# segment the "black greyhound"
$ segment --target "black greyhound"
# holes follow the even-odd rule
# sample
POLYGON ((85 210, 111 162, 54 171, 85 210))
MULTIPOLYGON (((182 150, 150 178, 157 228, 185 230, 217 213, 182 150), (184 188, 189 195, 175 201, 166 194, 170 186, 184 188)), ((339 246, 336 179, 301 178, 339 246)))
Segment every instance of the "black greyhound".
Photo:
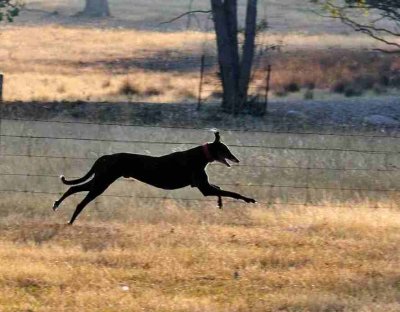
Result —
POLYGON ((69 224, 72 224, 87 204, 102 193, 116 180, 121 177, 132 178, 162 189, 176 189, 188 186, 197 187, 204 196, 218 196, 218 206, 222 208, 222 201, 221 197, 229 197, 242 200, 248 203, 256 203, 254 199, 243 196, 237 193, 223 190, 216 186, 209 183, 205 169, 208 163, 215 161, 222 163, 229 167, 227 160, 238 163, 239 161, 230 151, 226 145, 221 142, 219 133, 215 131, 215 139, 213 143, 208 143, 185 151, 172 153, 161 157, 154 157, 145 155, 124 153, 120 153, 103 156, 96 160, 94 164, 87 174, 81 178, 74 180, 66 180, 63 175, 60 177, 63 183, 67 185, 73 185, 68 191, 64 193, 60 199, 54 202, 53 208, 54 212, 59 206, 63 200, 74 193, 87 191, 89 192, 83 200, 78 204, 69 224), (88 179, 94 175, 92 179, 83 184, 88 179))

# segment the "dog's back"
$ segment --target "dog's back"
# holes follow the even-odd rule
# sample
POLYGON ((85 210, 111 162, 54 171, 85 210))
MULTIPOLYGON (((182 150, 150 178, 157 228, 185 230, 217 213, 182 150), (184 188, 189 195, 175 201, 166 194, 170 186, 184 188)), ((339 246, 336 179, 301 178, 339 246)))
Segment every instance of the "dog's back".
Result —
MULTIPOLYGON (((165 189, 175 189, 184 187, 192 184, 192 180, 194 172, 201 169, 191 155, 193 153, 187 151, 183 152, 177 152, 163 156, 156 157, 144 155, 123 153, 119 154, 114 154, 110 160, 114 164, 110 164, 120 172, 120 176, 133 178, 148 184, 165 189)), ((195 150, 193 154, 196 154, 195 150)))

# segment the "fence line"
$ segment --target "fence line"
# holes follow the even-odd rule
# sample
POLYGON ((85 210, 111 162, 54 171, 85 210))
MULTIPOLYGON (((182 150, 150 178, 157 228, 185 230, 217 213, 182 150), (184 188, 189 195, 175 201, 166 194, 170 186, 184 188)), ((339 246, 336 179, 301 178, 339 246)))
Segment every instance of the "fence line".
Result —
MULTIPOLYGON (((219 128, 220 131, 238 132, 260 134, 266 133, 273 134, 294 135, 329 136, 340 137, 369 138, 373 139, 378 138, 387 139, 400 139, 400 135, 382 134, 371 134, 349 133, 318 132, 290 131, 268 130, 237 129, 227 128, 219 128)), ((9 117, 1 119, 4 121, 14 121, 33 122, 50 123, 65 124, 84 125, 107 126, 129 127, 138 128, 174 129, 179 130, 199 130, 204 131, 211 129, 204 127, 187 127, 183 126, 151 125, 134 124, 106 122, 102 123, 89 121, 72 121, 50 120, 35 119, 15 118, 10 118, 9 117)), ((292 123, 280 123, 280 125, 289 126, 298 126, 298 124, 292 123)), ((178 108, 166 108, 166 110, 181 110, 178 108)), ((349 130, 346 126, 343 130, 349 130)))
MULTIPOLYGON (((364 154, 385 155, 385 162, 382 163, 383 169, 358 168, 341 168, 319 167, 311 167, 310 157, 306 167, 296 166, 283 166, 256 164, 240 164, 236 167, 283 169, 307 170, 307 177, 311 170, 352 171, 378 173, 378 172, 391 173, 398 173, 396 167, 387 163, 387 155, 400 155, 400 151, 386 150, 365 150, 346 148, 331 148, 309 147, 285 146, 274 146, 247 144, 228 144, 231 146, 241 148, 281 150, 306 151, 320 152, 322 151, 337 152, 348 152, 364 154)), ((365 192, 389 194, 396 194, 400 192, 400 189, 394 188, 368 188, 324 186, 310 186, 308 177, 306 185, 286 185, 283 183, 276 184, 252 183, 220 183, 221 186, 252 187, 261 187, 269 190, 282 189, 295 189, 306 190, 307 194, 312 191, 365 192)), ((21 134, 20 135, 4 134, 4 131, 0 134, 0 138, 7 138, 28 139, 31 144, 35 140, 63 140, 103 142, 128 143, 137 143, 149 145, 194 145, 199 146, 198 142, 182 142, 160 141, 106 139, 86 137, 88 138, 60 136, 36 136, 21 134)), ((16 119, 2 119, 5 121, 40 122, 71 125, 79 124, 105 126, 136 127, 147 127, 140 125, 130 125, 114 123, 82 122, 67 121, 16 119)), ((187 198, 160 196, 143 196, 103 194, 104 197, 168 200, 195 202, 215 202, 215 200, 209 199, 187 198)), ((3 153, 3 148, 0 152, 0 157, 19 157, 72 160, 94 160, 98 157, 84 157, 56 155, 31 155, 29 148, 27 154, 9 154, 3 153)), ((291 202, 278 202, 272 201, 272 192, 269 192, 271 201, 258 203, 267 206, 279 205, 298 206, 325 207, 349 207, 349 205, 333 205, 317 204, 318 199, 311 200, 307 195, 304 202, 295 203, 291 202)), ((0 189, 0 193, 14 193, 37 194, 58 195, 63 192, 52 192, 28 190, 17 189, 0 189)), ((54 178, 58 178, 58 175, 47 174, 12 173, 0 172, 0 176, 6 177, 8 176, 54 178)), ((371 139, 378 139, 391 138, 393 137, 380 135, 336 134, 333 133, 328 136, 364 138, 371 139)), ((167 127, 147 126, 153 128, 164 128, 188 130, 204 130, 200 128, 178 127, 167 127)), ((240 131, 246 133, 271 133, 268 131, 249 131, 240 131)), ((324 136, 324 133, 300 133, 300 134, 324 136)), ((295 132, 277 132, 280 134, 290 135, 291 134, 299 134, 295 132)), ((239 128, 232 131, 240 132, 239 128)), ((374 208, 378 205, 371 205, 370 207, 374 208)), ((268 197, 259 196, 268 200, 268 197)), ((3 139, 2 144, 6 144, 3 139)), ((393 138, 399 138, 395 135, 393 138)), ((283 197, 289 197, 285 194, 283 197)))
MULTIPOLYGON (((342 187, 338 188, 334 187, 314 187, 306 185, 290 185, 268 184, 263 184, 251 183, 247 184, 239 183, 218 183, 219 186, 226 186, 249 187, 255 187, 278 188, 285 188, 298 189, 321 190, 342 191, 365 192, 380 192, 384 193, 395 192, 400 192, 400 189, 379 189, 357 188, 350 188, 342 187)), ((58 178, 59 178, 59 175, 41 174, 33 174, 11 173, 0 173, 0 176, 9 176, 32 177, 58 178)), ((81 177, 75 176, 68 177, 72 179, 80 178, 81 177)))
MULTIPOLYGON (((101 197, 120 198, 137 198, 141 199, 164 200, 182 201, 191 202, 215 202, 215 199, 187 198, 180 198, 164 196, 158 196, 124 195, 102 194, 101 197)), ((350 205, 340 205, 322 204, 304 203, 282 202, 271 202, 257 201, 256 205, 257 204, 268 207, 273 206, 279 205, 286 206, 295 206, 318 207, 341 208, 355 208, 350 205)), ((60 195, 60 192, 29 191, 25 190, 0 190, 0 193, 24 193, 28 194, 51 195, 60 195)), ((390 209, 394 207, 390 206, 370 205, 366 208, 375 208, 390 209)), ((235 203, 240 203, 240 202, 228 199, 224 199, 224 202, 235 203)))
MULTIPOLYGON (((400 169, 395 166, 391 165, 384 165, 387 167, 391 167, 396 169, 383 169, 377 168, 379 169, 361 168, 344 168, 322 167, 312 167, 290 166, 279 166, 271 165, 245 164, 241 163, 239 164, 235 164, 234 167, 242 167, 259 168, 282 169, 287 169, 292 170, 290 169, 305 170, 316 170, 339 171, 356 171, 379 172, 398 172, 400 169)), ((0 154, 0 157, 17 157, 38 158, 61 159, 68 160, 66 159, 77 160, 95 160, 99 157, 84 157, 68 156, 46 155, 19 154, 0 154)), ((216 162, 215 164, 209 164, 212 166, 225 166, 216 162)))
MULTIPOLYGON (((144 144, 155 145, 153 144, 162 145, 198 145, 198 142, 179 142, 157 141, 133 140, 124 140, 106 139, 90 138, 68 137, 39 136, 23 135, 13 135, 1 134, 0 137, 18 138, 37 139, 60 140, 86 141, 99 142, 127 143, 144 144)), ((328 151, 345 152, 349 152, 371 154, 400 154, 400 151, 365 150, 352 149, 330 148, 304 147, 265 146, 263 145, 251 145, 229 144, 231 147, 244 148, 268 149, 281 150, 311 151, 328 151)))

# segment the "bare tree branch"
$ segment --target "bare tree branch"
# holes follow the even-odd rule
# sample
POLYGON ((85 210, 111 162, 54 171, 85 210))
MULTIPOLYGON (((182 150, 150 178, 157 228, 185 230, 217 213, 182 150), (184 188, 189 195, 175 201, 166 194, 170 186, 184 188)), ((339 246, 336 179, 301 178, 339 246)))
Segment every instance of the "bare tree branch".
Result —
POLYGON ((176 21, 181 18, 185 16, 194 14, 198 13, 202 13, 209 14, 213 12, 210 10, 192 10, 194 11, 190 11, 183 13, 180 15, 168 21, 162 22, 158 25, 168 24, 176 21))
POLYGON ((315 11, 312 11, 320 16, 332 18, 341 20, 341 22, 356 31, 365 34, 378 41, 395 49, 388 49, 378 48, 373 50, 388 53, 400 53, 400 41, 396 41, 400 38, 400 32, 395 29, 400 27, 400 2, 397 0, 387 0, 383 1, 369 0, 360 1, 356 0, 350 0, 340 1, 340 6, 333 0, 329 0, 323 1, 325 5, 325 12, 330 12, 329 16, 315 11), (393 27, 386 26, 382 26, 381 22, 388 22, 392 23, 393 27), (365 12, 372 12, 369 21, 365 21, 367 18, 365 12), (359 15, 353 13, 357 12, 357 11, 363 13, 359 15))

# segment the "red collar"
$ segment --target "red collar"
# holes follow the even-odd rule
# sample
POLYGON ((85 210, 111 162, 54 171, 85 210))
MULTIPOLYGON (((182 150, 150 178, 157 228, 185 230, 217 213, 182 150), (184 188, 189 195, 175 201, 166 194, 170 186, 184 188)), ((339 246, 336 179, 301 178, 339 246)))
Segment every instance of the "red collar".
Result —
POLYGON ((207 143, 202 145, 202 149, 206 158, 208 162, 210 162, 214 161, 214 159, 211 154, 208 147, 208 144, 207 143))

